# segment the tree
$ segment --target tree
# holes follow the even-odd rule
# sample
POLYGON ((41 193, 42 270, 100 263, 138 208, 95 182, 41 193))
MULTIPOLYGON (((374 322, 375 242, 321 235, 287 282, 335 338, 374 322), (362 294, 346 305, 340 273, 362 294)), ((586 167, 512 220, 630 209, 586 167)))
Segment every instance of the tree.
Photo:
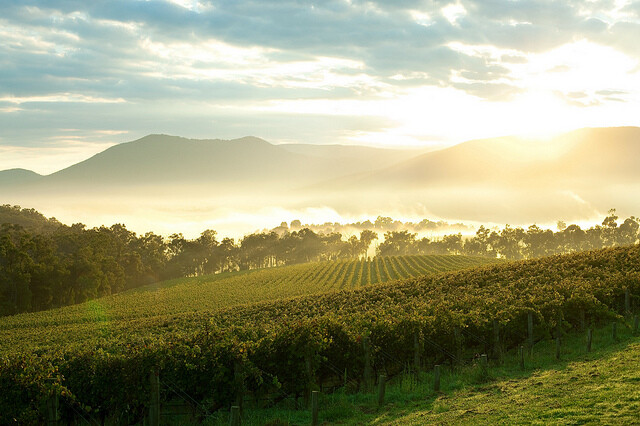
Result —
POLYGON ((616 209, 610 209, 607 216, 602 223, 602 234, 603 242, 604 246, 615 246, 618 242, 616 241, 617 231, 616 233, 618 215, 617 217, 616 213, 616 209))
POLYGON ((489 240, 490 230, 482 225, 481 225, 476 232, 474 237, 464 242, 463 250, 465 254, 470 255, 481 256, 485 256, 489 255, 489 240))
POLYGON ((361 231, 359 240, 360 246, 360 251, 359 255, 366 257, 368 251, 371 244, 374 240, 378 239, 378 234, 370 230, 366 229, 361 231))
POLYGON ((447 235, 443 237, 442 242, 444 248, 448 254, 461 254, 463 246, 462 237, 461 233, 453 234, 447 235))
POLYGON ((401 255, 413 252, 417 234, 408 232, 409 231, 389 231, 384 234, 385 239, 378 247, 378 255, 383 256, 401 255))
POLYGON ((617 229, 617 234, 616 238, 617 242, 621 245, 629 245, 634 244, 638 241, 639 235, 640 224, 638 218, 632 216, 626 219, 617 229))
POLYGON ((555 240, 554 233, 550 229, 545 230, 534 224, 530 226, 527 230, 523 240, 525 246, 523 250, 525 257, 529 258, 545 256, 556 252, 557 244, 555 240))

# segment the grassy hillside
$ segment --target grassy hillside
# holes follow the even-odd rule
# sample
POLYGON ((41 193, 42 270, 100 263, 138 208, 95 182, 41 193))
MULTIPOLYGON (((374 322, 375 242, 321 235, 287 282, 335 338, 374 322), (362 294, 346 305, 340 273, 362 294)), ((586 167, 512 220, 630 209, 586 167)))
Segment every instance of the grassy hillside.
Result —
POLYGON ((591 356, 581 356, 572 362, 549 364, 545 368, 533 372, 529 377, 521 378, 505 375, 492 382, 476 388, 467 388, 449 395, 443 395, 410 411, 391 410, 388 414, 378 417, 374 423, 400 425, 443 424, 636 424, 639 418, 640 398, 638 391, 640 372, 637 367, 640 360, 640 342, 636 337, 632 343, 620 344, 602 350, 591 356))
MULTIPOLYGON (((587 354, 584 333, 573 333, 564 337, 560 361, 555 359, 554 342, 544 341, 537 343, 531 355, 525 353, 525 368, 520 368, 517 350, 507 352, 501 365, 490 363, 484 377, 477 362, 442 371, 440 392, 433 391, 433 371, 424 371, 417 375, 407 372, 387 380, 384 406, 378 407, 376 392, 354 393, 339 391, 333 394, 322 394, 320 400, 319 421, 331 424, 373 424, 408 425, 441 424, 471 425, 486 424, 637 424, 640 401, 637 386, 640 381, 640 338, 632 335, 630 328, 621 328, 615 341, 612 337, 611 325, 594 329, 592 351, 587 354)), ((290 402, 275 408, 246 410, 244 424, 309 424, 311 414, 306 410, 295 410, 290 402)), ((211 416, 210 425, 222 425, 228 422, 227 413, 211 416)))
MULTIPOLYGON (((0 322, 3 356, 0 360, 0 383, 7 392, 0 397, 0 415, 22 419, 40 419, 42 398, 53 393, 61 394, 67 421, 75 417, 77 411, 91 407, 91 416, 104 419, 115 414, 131 423, 140 422, 149 403, 149 372, 156 367, 163 382, 163 401, 171 401, 173 388, 187 395, 202 418, 209 418, 213 412, 227 410, 241 392, 247 404, 258 406, 275 404, 283 399, 295 400, 312 389, 328 390, 347 381, 356 389, 368 388, 376 375, 398 376, 411 364, 430 371, 435 364, 469 364, 477 353, 489 353, 496 361, 504 351, 526 343, 528 318, 533 322, 532 337, 537 349, 552 337, 563 336, 584 326, 622 322, 621 312, 636 308, 640 287, 640 249, 639 245, 548 258, 496 264, 354 289, 206 310, 189 310, 188 295, 183 287, 185 308, 162 315, 144 315, 143 307, 127 306, 125 297, 113 299, 121 309, 106 310, 98 303, 84 305, 85 313, 69 310, 8 318, 0 322), (138 315, 118 319, 110 315, 130 310, 138 315)), ((161 290, 135 293, 132 300, 139 296, 163 294, 161 290)), ((334 270, 334 276, 350 276, 343 271, 334 270)), ((164 290, 181 289, 180 285, 168 285, 164 290)))
MULTIPOLYGON (((440 255, 423 256, 377 257, 370 260, 349 260, 303 264, 290 266, 171 280, 133 290, 128 292, 50 311, 18 315, 0 319, 0 349, 29 349, 36 345, 48 345, 85 344, 87 340, 151 333, 149 323, 176 322, 185 315, 201 314, 204 318, 216 311, 234 306, 347 289, 352 289, 396 279, 462 269, 497 262, 488 258, 440 255)), ((185 328, 201 327, 199 322, 178 327, 152 328, 159 332, 186 331, 185 328)))

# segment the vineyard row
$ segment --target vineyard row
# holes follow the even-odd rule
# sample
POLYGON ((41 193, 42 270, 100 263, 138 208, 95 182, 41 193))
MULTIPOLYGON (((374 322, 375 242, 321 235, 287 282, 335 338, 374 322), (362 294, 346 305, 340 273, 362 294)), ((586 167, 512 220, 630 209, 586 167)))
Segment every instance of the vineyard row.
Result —
MULTIPOLYGON (((213 410, 227 408, 234 403, 234 390, 257 396, 277 392, 300 396, 322 383, 329 383, 346 370, 356 377, 374 377, 381 373, 392 375, 414 362, 418 352, 421 365, 430 365, 470 358, 471 354, 521 345, 527 338, 544 339, 592 324, 620 320, 624 312, 635 307, 640 290, 640 247, 633 246, 490 266, 441 275, 422 277, 392 284, 233 308, 206 316, 199 314, 181 317, 181 321, 200 321, 198 331, 173 336, 171 341, 157 335, 133 342, 126 339, 65 351, 14 353, 3 356, 0 366, 0 384, 5 391, 0 399, 0 421, 14 418, 23 423, 37 423, 42 420, 42 403, 52 394, 59 394, 66 406, 104 418, 119 412, 130 422, 140 421, 149 405, 148 372, 157 367, 161 376, 185 391, 195 400, 213 410)), ((379 265, 400 274, 400 266, 389 261, 379 265)), ((76 414, 70 409, 62 414, 64 419, 72 419, 76 414)), ((345 270, 335 271, 336 276, 346 275, 345 270)))

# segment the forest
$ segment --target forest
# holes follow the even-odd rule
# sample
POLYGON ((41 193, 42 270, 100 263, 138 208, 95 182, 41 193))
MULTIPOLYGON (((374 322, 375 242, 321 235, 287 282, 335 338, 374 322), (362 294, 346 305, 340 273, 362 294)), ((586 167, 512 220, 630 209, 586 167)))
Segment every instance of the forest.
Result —
MULTIPOLYGON (((36 311, 78 303, 171 278, 212 274, 220 272, 289 265, 308 262, 366 257, 371 244, 379 237, 377 232, 367 229, 346 238, 339 232, 317 233, 307 228, 296 230, 284 228, 250 234, 241 239, 219 238, 215 230, 206 230, 196 239, 188 239, 179 233, 165 238, 150 231, 140 236, 120 224, 90 228, 82 224, 65 225, 54 219, 48 219, 33 209, 23 209, 18 206, 2 205, 0 211, 0 316, 36 311)), ((375 252, 380 256, 415 254, 458 254, 510 259, 521 259, 633 244, 639 240, 639 220, 633 216, 621 221, 612 208, 602 223, 587 229, 558 222, 557 232, 532 225, 525 229, 507 225, 501 230, 492 230, 481 226, 473 237, 465 238, 459 233, 432 239, 422 238, 407 230, 388 230, 375 252)), ((381 223, 392 221, 384 218, 381 223)))

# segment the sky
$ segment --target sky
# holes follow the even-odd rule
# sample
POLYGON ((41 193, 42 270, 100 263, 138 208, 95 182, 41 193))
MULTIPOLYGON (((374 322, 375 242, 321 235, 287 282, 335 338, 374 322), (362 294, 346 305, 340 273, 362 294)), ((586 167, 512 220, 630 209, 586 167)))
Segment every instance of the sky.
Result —
POLYGON ((195 138, 236 138, 252 134, 274 143, 328 143, 437 148, 474 138, 516 134, 541 136, 576 128, 640 124, 640 1, 413 0, 241 1, 172 0, 168 1, 2 0, 0 8, 0 170, 19 167, 46 174, 78 162, 117 143, 134 140, 150 133, 163 133, 195 138))

